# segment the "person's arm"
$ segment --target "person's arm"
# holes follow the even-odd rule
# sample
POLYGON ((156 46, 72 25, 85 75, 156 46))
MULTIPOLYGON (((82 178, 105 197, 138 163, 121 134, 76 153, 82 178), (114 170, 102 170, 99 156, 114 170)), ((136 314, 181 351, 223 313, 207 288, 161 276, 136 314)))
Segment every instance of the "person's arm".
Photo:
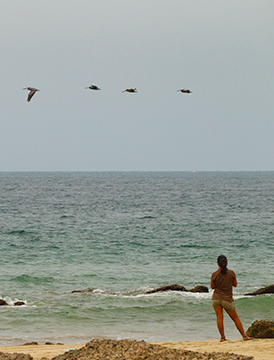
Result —
POLYGON ((233 279, 233 286, 236 287, 237 287, 237 282, 236 275, 233 279))
POLYGON ((211 276, 211 289, 215 289, 215 284, 213 279, 211 276))

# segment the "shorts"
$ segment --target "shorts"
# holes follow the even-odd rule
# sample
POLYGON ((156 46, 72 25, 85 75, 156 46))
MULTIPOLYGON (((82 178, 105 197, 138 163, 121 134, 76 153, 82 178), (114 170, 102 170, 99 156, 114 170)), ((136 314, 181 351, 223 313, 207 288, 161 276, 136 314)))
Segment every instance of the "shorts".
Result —
POLYGON ((213 307, 217 306, 221 306, 226 310, 228 311, 235 310, 235 304, 234 302, 230 302, 222 300, 212 300, 211 302, 213 307))

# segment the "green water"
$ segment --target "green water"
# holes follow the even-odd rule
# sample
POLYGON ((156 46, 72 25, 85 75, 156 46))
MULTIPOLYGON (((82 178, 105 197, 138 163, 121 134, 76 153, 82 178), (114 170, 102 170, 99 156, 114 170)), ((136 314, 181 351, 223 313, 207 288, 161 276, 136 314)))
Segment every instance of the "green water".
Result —
MULTIPOLYGON (((2 345, 17 344, 27 341, 46 341, 70 343, 82 343, 95 337, 144 339, 148 340, 184 340, 215 339, 219 337, 215 322, 215 315, 210 303, 211 291, 207 294, 171 292, 146 295, 146 291, 159 286, 177 283, 189 289, 197 285, 209 285, 211 273, 216 270, 216 259, 222 252, 228 257, 229 267, 237 273, 238 285, 234 292, 236 307, 245 328, 257 319, 274 320, 274 296, 245 297, 245 293, 273 283, 274 193, 274 172, 256 173, 116 173, 109 173, 0 173, 0 258, 1 262, 0 295, 11 305, 0 308, 0 341, 2 345), (71 293, 71 290, 93 288, 93 293, 71 293), (20 307, 12 306, 16 300, 26 301, 26 306, 20 307)), ((225 324, 228 339, 240 337, 231 321, 226 317, 225 324)))

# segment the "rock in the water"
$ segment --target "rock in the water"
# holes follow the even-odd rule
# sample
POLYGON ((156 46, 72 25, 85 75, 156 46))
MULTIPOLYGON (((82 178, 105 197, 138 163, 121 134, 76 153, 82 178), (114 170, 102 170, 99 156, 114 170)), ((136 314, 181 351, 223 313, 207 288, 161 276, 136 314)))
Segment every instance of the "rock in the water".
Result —
POLYGON ((38 342, 32 341, 34 342, 29 342, 22 345, 30 346, 28 345, 38 345, 38 342))
POLYGON ((33 360, 33 358, 32 356, 28 354, 18 353, 6 353, 0 352, 0 360, 33 360))
POLYGON ((200 285, 198 286, 197 286, 192 289, 188 290, 189 292, 202 293, 208 293, 209 291, 209 290, 206 286, 200 285))
POLYGON ((261 288, 256 291, 252 293, 249 293, 243 295, 252 296, 264 294, 270 294, 274 293, 274 285, 271 285, 263 288, 261 288))
POLYGON ((249 337, 258 338, 274 338, 274 321, 269 321, 259 320, 261 321, 256 320, 248 329, 247 332, 246 332, 249 337))
POLYGON ((157 293, 155 292, 173 291, 183 291, 188 292, 186 291, 193 292, 207 292, 209 291, 207 287, 202 285, 197 286, 190 290, 188 290, 183 286, 177 284, 173 284, 171 285, 163 286, 146 292, 146 294, 157 293))
POLYGON ((22 301, 18 301, 14 303, 14 306, 21 306, 26 304, 22 301))
POLYGON ((0 300, 0 306, 8 305, 8 304, 5 300, 1 299, 0 300))
POLYGON ((172 285, 163 286, 156 289, 151 290, 146 292, 146 294, 156 293, 156 292, 173 291, 187 291, 186 288, 180 285, 176 284, 172 284, 172 285))
POLYGON ((78 290, 74 290, 70 292, 73 293, 84 293, 89 292, 87 293, 92 292, 93 292, 94 289, 88 288, 89 289, 78 290))

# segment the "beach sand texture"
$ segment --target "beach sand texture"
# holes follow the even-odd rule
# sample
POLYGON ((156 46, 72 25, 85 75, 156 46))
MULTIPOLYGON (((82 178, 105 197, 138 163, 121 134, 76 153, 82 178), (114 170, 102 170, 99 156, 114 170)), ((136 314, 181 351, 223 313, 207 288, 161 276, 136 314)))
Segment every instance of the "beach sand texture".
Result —
POLYGON ((164 342, 158 343, 167 347, 171 347, 179 349, 181 348, 193 351, 202 352, 226 352, 254 357, 254 360, 274 360, 274 339, 253 339, 249 341, 245 341, 241 340, 228 340, 224 342, 220 342, 219 340, 201 341, 194 341, 172 342, 164 342))
MULTIPOLYGON (((274 360, 274 339, 253 339, 250 341, 234 340, 230 340, 220 343, 219 340, 207 341, 193 341, 171 342, 155 342, 151 344, 160 345, 168 348, 184 350, 189 350, 202 353, 206 352, 209 353, 217 352, 238 354, 252 357, 253 356, 255 360, 274 360)), ((85 345, 78 344, 76 345, 32 345, 10 346, 0 347, 0 351, 6 353, 17 353, 30 354, 34 360, 39 360, 43 358, 51 359, 56 356, 64 354, 67 351, 71 349, 80 349, 85 345)), ((221 355, 219 359, 223 358, 221 355)))

